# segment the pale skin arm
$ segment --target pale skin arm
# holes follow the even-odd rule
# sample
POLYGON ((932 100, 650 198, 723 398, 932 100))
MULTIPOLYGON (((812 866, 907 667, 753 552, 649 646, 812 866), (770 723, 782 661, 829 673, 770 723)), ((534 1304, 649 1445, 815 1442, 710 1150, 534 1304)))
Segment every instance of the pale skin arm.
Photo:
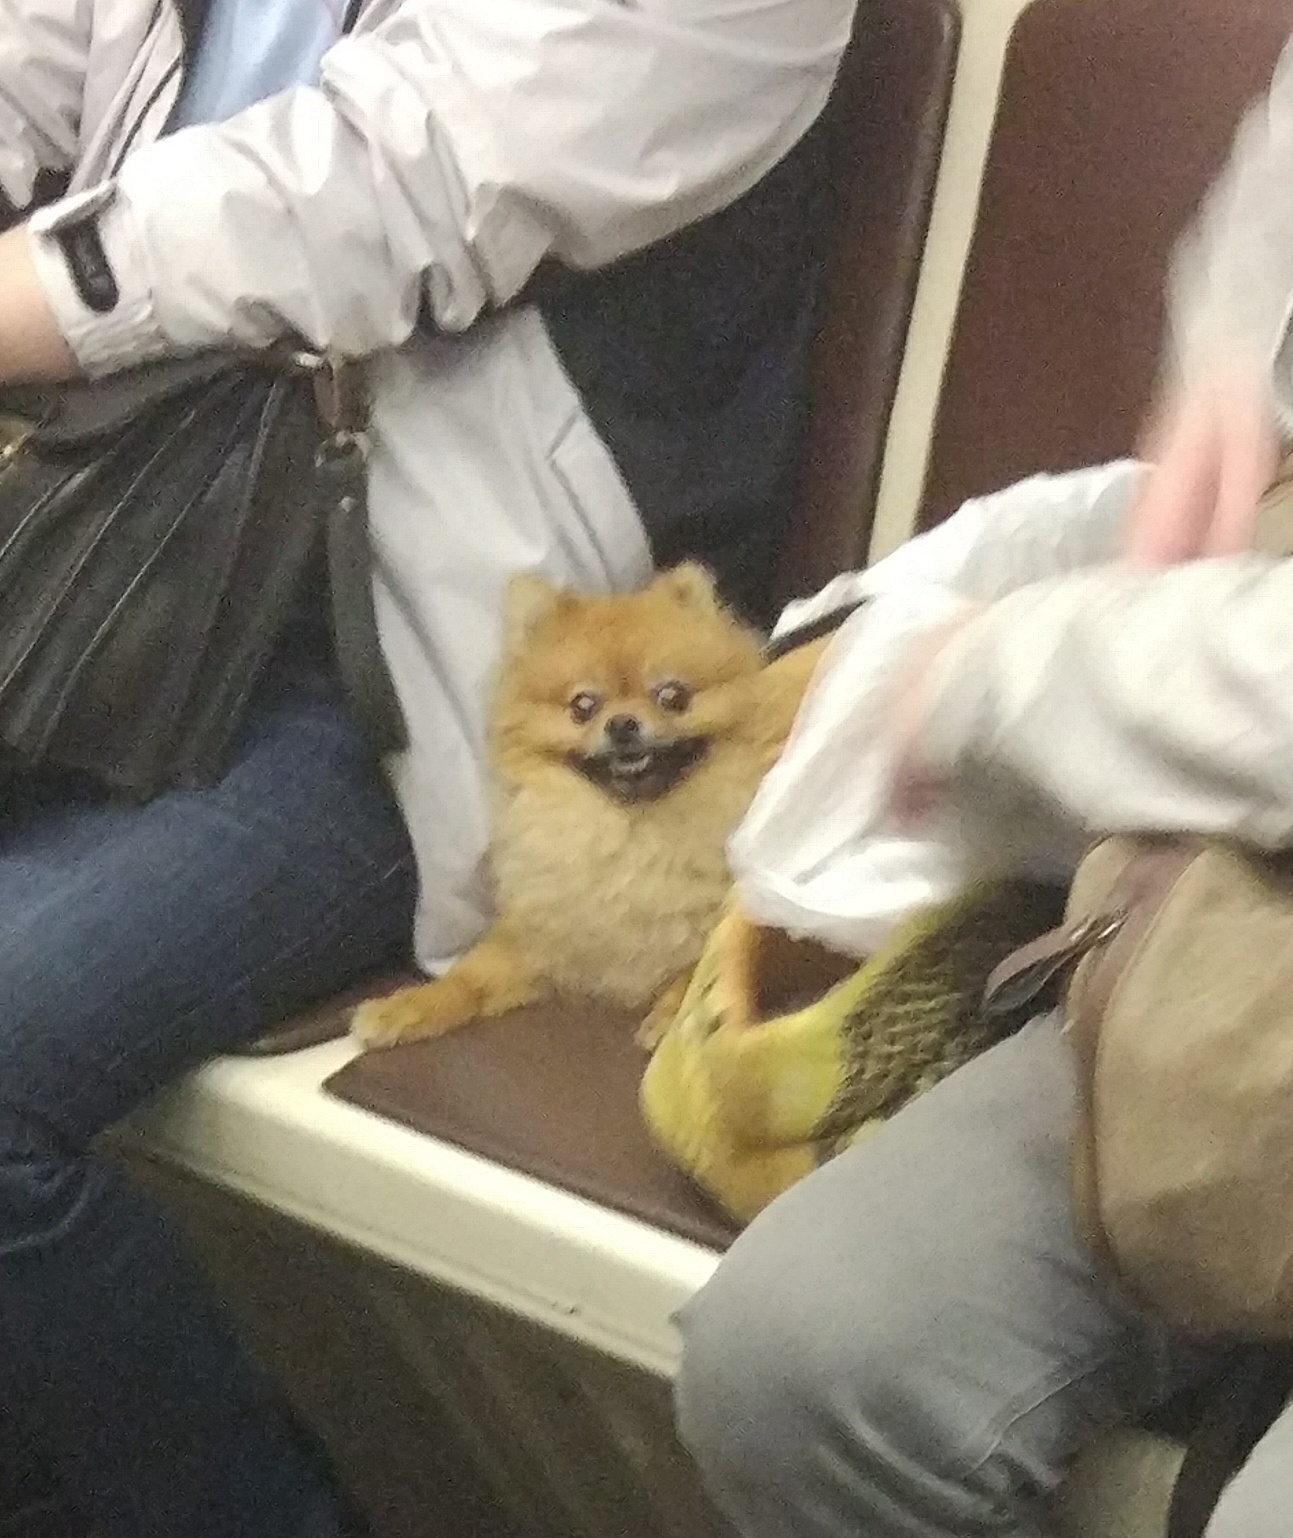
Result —
POLYGON ((1144 449, 1154 466, 1129 521, 1126 555, 1133 564, 1155 567, 1202 557, 1235 555, 1251 547, 1257 503, 1275 475, 1279 450, 1275 369, 1293 294, 1293 46, 1286 47, 1266 97, 1252 107, 1237 132, 1229 160, 1202 203, 1193 226, 1178 245, 1169 280, 1169 386, 1144 449))
POLYGON ((0 235, 0 384, 60 381, 76 377, 80 372, 77 362, 57 322, 40 283, 32 257, 29 232, 22 225, 0 235))
POLYGON ((1146 455, 1153 466, 1129 515, 1124 554, 1135 565, 1157 568, 1192 559, 1233 555, 1252 548, 1258 503, 1274 479, 1279 464, 1279 437, 1269 370, 1235 360, 1224 361, 1175 391, 1165 404, 1147 436, 1146 455))

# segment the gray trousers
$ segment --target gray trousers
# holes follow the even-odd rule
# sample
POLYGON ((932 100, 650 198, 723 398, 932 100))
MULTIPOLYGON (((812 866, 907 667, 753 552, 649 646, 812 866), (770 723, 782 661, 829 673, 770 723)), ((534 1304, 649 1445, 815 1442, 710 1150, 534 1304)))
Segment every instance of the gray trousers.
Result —
MULTIPOLYGON (((1132 1418, 1209 1364, 1204 1353, 1170 1340, 1098 1281, 1075 1231, 1068 1194, 1067 1135, 1074 1086, 1055 1017, 1045 1017, 975 1061, 898 1114, 879 1133, 788 1192, 751 1225, 680 1319, 685 1351, 678 1387, 679 1426, 718 1501, 748 1538, 1038 1538, 1052 1533, 1050 1499, 1072 1454, 1096 1431, 1132 1418)), ((1293 1531, 1293 1413, 1285 1413, 1226 1492, 1208 1538, 1287 1538, 1293 1531)))

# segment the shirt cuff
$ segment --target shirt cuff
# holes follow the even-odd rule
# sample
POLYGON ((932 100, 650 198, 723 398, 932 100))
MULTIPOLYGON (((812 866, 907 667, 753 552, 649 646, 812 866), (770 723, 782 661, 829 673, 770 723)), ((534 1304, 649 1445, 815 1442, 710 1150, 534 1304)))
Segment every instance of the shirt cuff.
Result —
POLYGON ((61 330, 84 373, 94 378, 162 355, 168 350, 154 307, 142 248, 134 233, 128 204, 117 196, 116 183, 110 182, 61 200, 36 212, 29 221, 33 258, 38 278, 61 330), (95 233, 117 294, 109 309, 95 309, 79 287, 69 259, 66 237, 82 227, 95 233))

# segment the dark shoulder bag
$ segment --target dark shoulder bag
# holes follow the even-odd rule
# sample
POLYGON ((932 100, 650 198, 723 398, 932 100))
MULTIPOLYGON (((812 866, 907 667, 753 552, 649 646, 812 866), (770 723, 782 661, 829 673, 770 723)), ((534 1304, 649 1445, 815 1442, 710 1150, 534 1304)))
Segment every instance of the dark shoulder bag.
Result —
MULTIPOLYGON (((0 770, 50 767, 84 773, 115 791, 143 799, 170 785, 199 786, 217 779, 253 690, 302 600, 307 573, 326 564, 337 666, 351 704, 376 753, 404 745, 404 722, 380 652, 373 615, 364 454, 366 418, 359 366, 282 348, 256 355, 213 354, 141 366, 99 381, 43 390, 5 392, 17 415, 0 423, 9 440, 0 463, 0 770)), ((65 178, 39 177, 33 207, 61 193, 65 178)), ((198 35, 200 16, 188 5, 181 18, 190 39, 198 35)), ((348 0, 342 30, 351 31, 363 0, 348 0)), ((20 217, 0 193, 0 227, 20 217)))
POLYGON ((350 387, 355 364, 335 371, 320 358, 287 351, 247 357, 219 354, 151 365, 58 392, 53 410, 11 438, 0 467, 0 761, 25 770, 47 766, 84 773, 114 790, 142 799, 169 785, 201 786, 217 777, 252 692, 300 601, 304 577, 317 552, 326 554, 339 671, 376 752, 401 746, 404 726, 375 636, 368 546, 361 392, 350 387))

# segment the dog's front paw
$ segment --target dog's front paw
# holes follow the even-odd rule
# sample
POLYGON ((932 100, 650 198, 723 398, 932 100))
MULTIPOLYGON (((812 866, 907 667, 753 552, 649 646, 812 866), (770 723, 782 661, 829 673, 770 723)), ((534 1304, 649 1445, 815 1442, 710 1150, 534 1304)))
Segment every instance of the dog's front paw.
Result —
POLYGON ((654 1052, 676 1019, 687 991, 689 978, 685 976, 674 980, 656 1000, 649 1012, 638 1028, 635 1037, 636 1045, 649 1052, 654 1052))
POLYGON ((351 1034, 367 1048, 390 1047, 401 1042, 439 1036, 464 1024, 473 1016, 470 1007, 465 1008, 457 990, 438 982, 401 989, 385 997, 367 1000, 356 1008, 351 1021, 351 1034))
POLYGON ((653 1009, 637 1028, 634 1039, 637 1046, 648 1053, 653 1053, 667 1033, 673 1019, 672 1015, 653 1009))

